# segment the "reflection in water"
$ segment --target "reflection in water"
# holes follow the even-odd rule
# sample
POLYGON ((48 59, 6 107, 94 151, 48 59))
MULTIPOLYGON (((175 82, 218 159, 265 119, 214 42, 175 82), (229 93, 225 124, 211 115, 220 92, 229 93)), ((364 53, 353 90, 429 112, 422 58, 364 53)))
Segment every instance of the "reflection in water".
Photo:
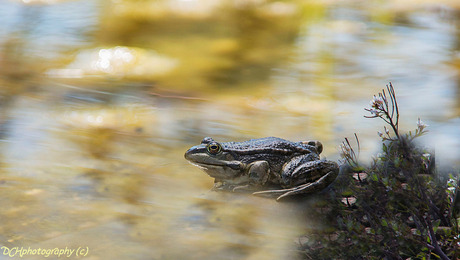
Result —
POLYGON ((380 6, 370 2, 357 6, 351 3, 322 4, 299 1, 101 1, 63 1, 50 5, 27 5, 16 2, 1 2, 0 53, 1 132, 0 195, 1 205, 0 244, 6 246, 57 248, 88 246, 92 259, 294 259, 297 238, 310 230, 321 228, 321 221, 313 214, 323 194, 282 203, 245 194, 209 191, 213 180, 183 160, 184 151, 207 135, 223 141, 238 141, 267 136, 279 136, 293 141, 315 139, 322 140, 328 159, 337 159, 336 147, 344 137, 359 133, 364 154, 373 150, 380 126, 362 118, 364 108, 374 93, 390 80, 396 85, 402 116, 402 129, 412 129, 418 116, 430 125, 432 132, 425 140, 438 144, 437 154, 450 165, 458 165, 459 85, 454 76, 459 73, 458 57, 452 54, 459 42, 458 19, 450 9, 380 6))
POLYGON ((304 15, 310 19, 308 10, 303 13, 301 5, 294 3, 287 3, 215 1, 191 1, 184 5, 193 10, 185 12, 183 8, 175 8, 178 1, 147 1, 143 2, 119 1, 110 5, 109 12, 101 23, 100 36, 103 44, 117 44, 140 47, 154 50, 169 57, 181 57, 177 67, 171 74, 155 78, 162 84, 176 88, 202 90, 214 92, 223 88, 240 88, 263 84, 270 75, 270 70, 285 60, 288 56, 302 21, 301 16, 304 15))

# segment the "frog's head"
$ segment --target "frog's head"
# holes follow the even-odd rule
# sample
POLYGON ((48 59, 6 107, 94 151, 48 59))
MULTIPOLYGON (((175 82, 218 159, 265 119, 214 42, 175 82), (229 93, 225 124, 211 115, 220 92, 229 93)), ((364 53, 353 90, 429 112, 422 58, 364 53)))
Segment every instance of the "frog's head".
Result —
POLYGON ((202 141, 200 145, 194 146, 187 151, 184 156, 189 162, 205 171, 208 175, 214 178, 219 179, 231 179, 239 176, 243 172, 245 165, 240 162, 235 160, 231 153, 227 152, 221 144, 215 141, 210 137, 205 137, 202 141))

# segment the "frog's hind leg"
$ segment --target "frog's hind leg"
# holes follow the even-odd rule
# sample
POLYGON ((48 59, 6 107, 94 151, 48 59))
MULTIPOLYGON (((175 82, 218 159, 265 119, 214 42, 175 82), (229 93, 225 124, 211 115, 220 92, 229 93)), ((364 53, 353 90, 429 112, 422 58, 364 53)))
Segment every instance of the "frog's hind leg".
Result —
POLYGON ((316 192, 321 190, 328 186, 337 176, 339 170, 333 169, 326 174, 315 181, 310 183, 299 185, 295 187, 277 190, 270 190, 255 192, 252 194, 256 195, 267 194, 271 194, 275 195, 280 194, 276 200, 278 201, 283 198, 289 196, 297 194, 302 194, 302 193, 306 194, 316 192))

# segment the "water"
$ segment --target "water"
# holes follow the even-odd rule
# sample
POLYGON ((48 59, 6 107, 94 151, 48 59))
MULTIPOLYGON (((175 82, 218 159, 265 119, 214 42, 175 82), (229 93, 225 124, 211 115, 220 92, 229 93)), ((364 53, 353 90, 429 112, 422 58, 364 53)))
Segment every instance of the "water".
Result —
POLYGON ((405 5, 388 2, 315 2, 171 1, 105 1, 21 2, 5 1, 0 3, 0 86, 1 101, 0 126, 1 144, 0 183, 1 205, 0 244, 9 248, 87 248, 89 259, 294 259, 299 236, 321 227, 321 220, 312 218, 313 205, 321 196, 280 203, 270 199, 241 194, 210 191, 213 180, 183 159, 184 152, 207 135, 219 141, 238 141, 268 136, 276 136, 293 140, 320 139, 324 146, 324 156, 332 160, 338 160, 338 146, 344 138, 359 134, 362 149, 361 158, 364 162, 379 150, 377 131, 382 131, 383 121, 363 118, 370 99, 391 81, 396 89, 401 115, 401 129, 414 130, 419 117, 429 125, 430 133, 421 141, 435 148, 440 166, 459 167, 460 135, 459 38, 458 9, 436 3, 405 5))

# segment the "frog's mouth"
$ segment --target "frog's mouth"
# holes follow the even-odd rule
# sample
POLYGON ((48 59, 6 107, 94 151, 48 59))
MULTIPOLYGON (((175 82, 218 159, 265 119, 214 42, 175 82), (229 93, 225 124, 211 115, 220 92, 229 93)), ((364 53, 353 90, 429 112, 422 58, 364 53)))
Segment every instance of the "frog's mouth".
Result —
POLYGON ((227 179, 236 177, 240 175, 242 167, 241 163, 237 162, 233 162, 211 163, 201 163, 190 161, 188 162, 196 166, 201 169, 209 175, 210 177, 217 178, 227 179))
POLYGON ((221 167, 225 167, 225 165, 221 164, 212 164, 204 163, 200 163, 189 161, 189 163, 203 170, 209 170, 210 168, 215 169, 221 167))

